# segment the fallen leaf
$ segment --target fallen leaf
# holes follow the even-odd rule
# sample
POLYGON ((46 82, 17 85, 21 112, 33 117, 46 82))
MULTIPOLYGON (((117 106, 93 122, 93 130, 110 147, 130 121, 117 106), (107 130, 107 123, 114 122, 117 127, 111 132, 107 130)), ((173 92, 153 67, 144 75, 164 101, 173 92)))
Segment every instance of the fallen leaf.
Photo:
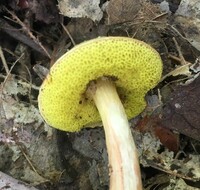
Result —
POLYGON ((200 141, 199 134, 200 136, 200 124, 199 126, 200 120, 200 98, 199 100, 200 94, 200 76, 197 78, 191 83, 186 86, 178 86, 171 95, 168 102, 167 101, 163 109, 163 116, 161 122, 162 125, 167 128, 170 129, 178 131, 180 133, 200 141))
POLYGON ((83 18, 85 17, 90 18, 94 21, 99 21, 102 19, 103 15, 103 13, 99 6, 100 2, 100 0, 65 0, 62 0, 58 1, 58 7, 62 15, 67 16, 71 18, 83 18))
POLYGON ((181 159, 179 159, 175 156, 174 152, 170 151, 166 148, 163 148, 160 142, 155 136, 148 132, 144 134, 141 133, 136 130, 134 130, 133 136, 137 147, 140 160, 140 163, 145 167, 152 167, 161 171, 169 174, 173 176, 189 180, 194 182, 200 180, 200 174, 199 155, 195 153, 196 154, 187 154, 188 156, 181 159))
POLYGON ((99 36, 106 36, 109 28, 104 25, 96 25, 91 19, 87 18, 79 18, 77 19, 71 19, 71 20, 66 27, 69 31, 69 32, 74 40, 77 44, 87 40, 95 38, 99 36))
POLYGON ((108 5, 107 6, 107 11, 106 9, 108 16, 108 24, 113 24, 120 23, 133 20, 136 16, 140 9, 140 3, 138 3, 138 0, 110 0, 108 5))
POLYGON ((178 134, 174 134, 173 132, 166 128, 162 127, 160 123, 159 122, 160 118, 156 117, 157 116, 151 117, 147 117, 147 116, 145 117, 137 123, 136 129, 140 131, 140 132, 144 134, 145 133, 149 132, 158 139, 159 139, 162 144, 163 145, 171 151, 176 152, 174 153, 178 152, 179 148, 179 136, 178 134))
POLYGON ((162 81, 164 81, 166 78, 171 76, 174 77, 178 76, 183 75, 190 77, 192 74, 191 70, 190 72, 190 67, 191 63, 187 63, 186 65, 179 66, 173 70, 169 73, 164 76, 161 80, 162 81))
POLYGON ((168 129, 165 128, 161 126, 155 126, 154 129, 154 133, 157 138, 159 138, 160 142, 171 151, 175 152, 176 153, 178 152, 179 148, 179 138, 178 134, 175 134, 168 129))

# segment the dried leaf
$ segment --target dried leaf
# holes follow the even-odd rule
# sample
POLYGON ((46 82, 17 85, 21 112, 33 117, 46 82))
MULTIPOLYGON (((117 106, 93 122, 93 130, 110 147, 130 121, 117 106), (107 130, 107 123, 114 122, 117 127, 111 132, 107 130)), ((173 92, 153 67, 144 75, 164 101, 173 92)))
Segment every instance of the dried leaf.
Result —
POLYGON ((179 75, 191 76, 192 74, 192 72, 190 70, 190 65, 191 65, 189 62, 188 64, 180 66, 173 70, 169 73, 164 76, 161 80, 162 81, 163 81, 168 77, 173 76, 171 77, 181 76, 179 75))
POLYGON ((179 132, 180 133, 193 138, 197 140, 200 140, 199 136, 200 134, 200 124, 199 126, 200 120, 200 99, 199 101, 200 93, 200 76, 193 81, 193 82, 186 86, 178 86, 173 93, 172 93, 170 98, 163 109, 163 117, 161 122, 163 126, 167 127, 166 128, 175 130, 179 132))
POLYGON ((179 148, 179 138, 178 134, 175 134, 168 129, 165 128, 160 126, 155 126, 154 131, 156 137, 159 138, 159 139, 164 146, 166 147, 171 151, 176 152, 174 153, 178 152, 179 148))
POLYGON ((19 81, 22 82, 21 80, 16 80, 14 76, 13 78, 12 74, 9 78, 8 77, 3 87, 3 93, 7 94, 8 95, 16 95, 20 94, 23 95, 27 95, 29 92, 29 87, 24 85, 23 87, 22 83, 19 83, 19 81))
POLYGON ((159 121, 159 118, 157 117, 147 117, 147 116, 145 117, 137 123, 137 130, 138 130, 144 134, 144 133, 149 132, 154 136, 159 139, 162 144, 171 151, 176 152, 178 152, 179 148, 179 136, 176 134, 175 134, 168 129, 165 128, 161 126, 160 125, 158 121, 159 121))
POLYGON ((173 176, 179 177, 185 179, 187 179, 194 182, 200 180, 200 174, 199 155, 193 154, 189 154, 188 157, 180 159, 175 158, 174 152, 170 151, 167 149, 163 149, 159 140, 149 133, 142 134, 135 130, 133 135, 138 149, 139 159, 140 157, 140 162, 144 167, 148 167, 150 166, 165 172, 173 176))
POLYGON ((70 23, 66 26, 74 40, 77 44, 83 42, 83 41, 95 38, 99 36, 106 36, 108 31, 108 27, 104 25, 96 25, 91 19, 87 18, 79 18, 77 19, 71 19, 70 23))
POLYGON ((182 0, 180 3, 180 4, 177 11, 176 12, 176 16, 174 20, 174 23, 183 31, 184 35, 189 43, 193 46, 198 50, 200 50, 200 37, 199 39, 200 31, 200 19, 199 15, 200 9, 200 4, 199 0, 182 0))
POLYGON ((182 0, 180 3, 180 4, 177 11, 176 10, 176 15, 180 15, 188 17, 197 17, 198 19, 200 8, 200 1, 198 0, 182 0))
POLYGON ((99 21, 101 20, 103 16, 103 12, 101 10, 99 6, 100 2, 100 0, 61 0, 58 2, 58 6, 60 11, 62 15, 74 18, 80 18, 85 17, 90 18, 94 21, 99 21))
POLYGON ((110 0, 108 5, 107 8, 108 20, 108 24, 114 24, 129 21, 133 20, 136 16, 140 9, 140 2, 137 1, 139 0, 110 0))
POLYGON ((182 16, 176 16, 174 22, 175 25, 183 31, 185 38, 190 44, 198 50, 200 51, 200 41, 199 37, 200 33, 200 19, 194 17, 190 18, 186 18, 182 16))

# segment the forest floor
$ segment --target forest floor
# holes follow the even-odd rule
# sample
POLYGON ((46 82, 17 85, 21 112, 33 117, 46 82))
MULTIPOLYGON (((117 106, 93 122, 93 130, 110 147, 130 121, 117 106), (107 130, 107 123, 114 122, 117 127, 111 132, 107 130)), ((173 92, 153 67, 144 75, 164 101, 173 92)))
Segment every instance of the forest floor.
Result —
POLYGON ((200 4, 198 0, 153 0, 149 1, 141 0, 98 0, 92 1, 48 0, 2 0, 0 4, 0 138, 0 189, 28 189, 49 190, 53 189, 64 190, 108 190, 109 184, 108 161, 103 128, 99 125, 95 128, 87 128, 75 133, 69 133, 53 129, 45 123, 39 112, 37 99, 40 86, 51 67, 58 58, 77 44, 100 36, 124 36, 141 40, 149 44, 159 52, 163 62, 163 75, 158 85, 148 93, 146 97, 147 105, 145 110, 138 116, 130 121, 132 133, 138 149, 144 190, 169 190, 184 189, 191 190, 200 189, 200 62, 200 4))

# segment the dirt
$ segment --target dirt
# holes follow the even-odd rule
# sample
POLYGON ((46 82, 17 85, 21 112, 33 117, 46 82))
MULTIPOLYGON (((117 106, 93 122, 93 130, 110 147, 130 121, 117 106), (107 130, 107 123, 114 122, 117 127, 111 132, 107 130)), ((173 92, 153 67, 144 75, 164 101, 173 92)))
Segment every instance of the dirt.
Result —
MULTIPOLYGON (((56 130, 46 124, 39 112, 37 98, 40 86, 51 67, 60 56, 81 42, 101 36, 126 36, 144 41, 156 49, 161 56, 163 63, 163 76, 158 85, 146 95, 147 107, 140 115, 130 121, 132 131, 138 150, 141 167, 144 190, 200 189, 200 120, 199 103, 200 42, 200 11, 198 1, 182 0, 173 1, 157 0, 148 1, 142 0, 138 1, 128 0, 97 0, 92 3, 88 1, 53 0, 49 1, 29 0, 5 0, 0 2, 0 127, 0 171, 18 180, 12 183, 26 183, 40 190, 54 189, 63 190, 109 190, 109 177, 108 160, 104 132, 102 127, 88 128, 76 133, 69 133, 56 130)), ((0 183, 0 189, 6 189, 0 183)), ((5 177, 11 185, 10 178, 5 177)), ((10 185, 9 189, 15 189, 10 185)))

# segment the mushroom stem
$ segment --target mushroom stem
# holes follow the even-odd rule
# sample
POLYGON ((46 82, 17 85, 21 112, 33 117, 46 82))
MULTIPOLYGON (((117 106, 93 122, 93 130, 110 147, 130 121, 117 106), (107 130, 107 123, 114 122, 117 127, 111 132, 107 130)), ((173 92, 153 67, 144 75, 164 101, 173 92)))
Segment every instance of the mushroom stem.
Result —
POLYGON ((142 184, 141 179, 140 168, 137 154, 137 150, 132 136, 127 117, 125 111, 118 95, 115 87, 113 83, 107 79, 101 78, 94 83, 89 86, 88 92, 92 97, 100 114, 103 124, 105 132, 107 149, 108 153, 109 162, 110 182, 110 190, 142 190, 142 184))

